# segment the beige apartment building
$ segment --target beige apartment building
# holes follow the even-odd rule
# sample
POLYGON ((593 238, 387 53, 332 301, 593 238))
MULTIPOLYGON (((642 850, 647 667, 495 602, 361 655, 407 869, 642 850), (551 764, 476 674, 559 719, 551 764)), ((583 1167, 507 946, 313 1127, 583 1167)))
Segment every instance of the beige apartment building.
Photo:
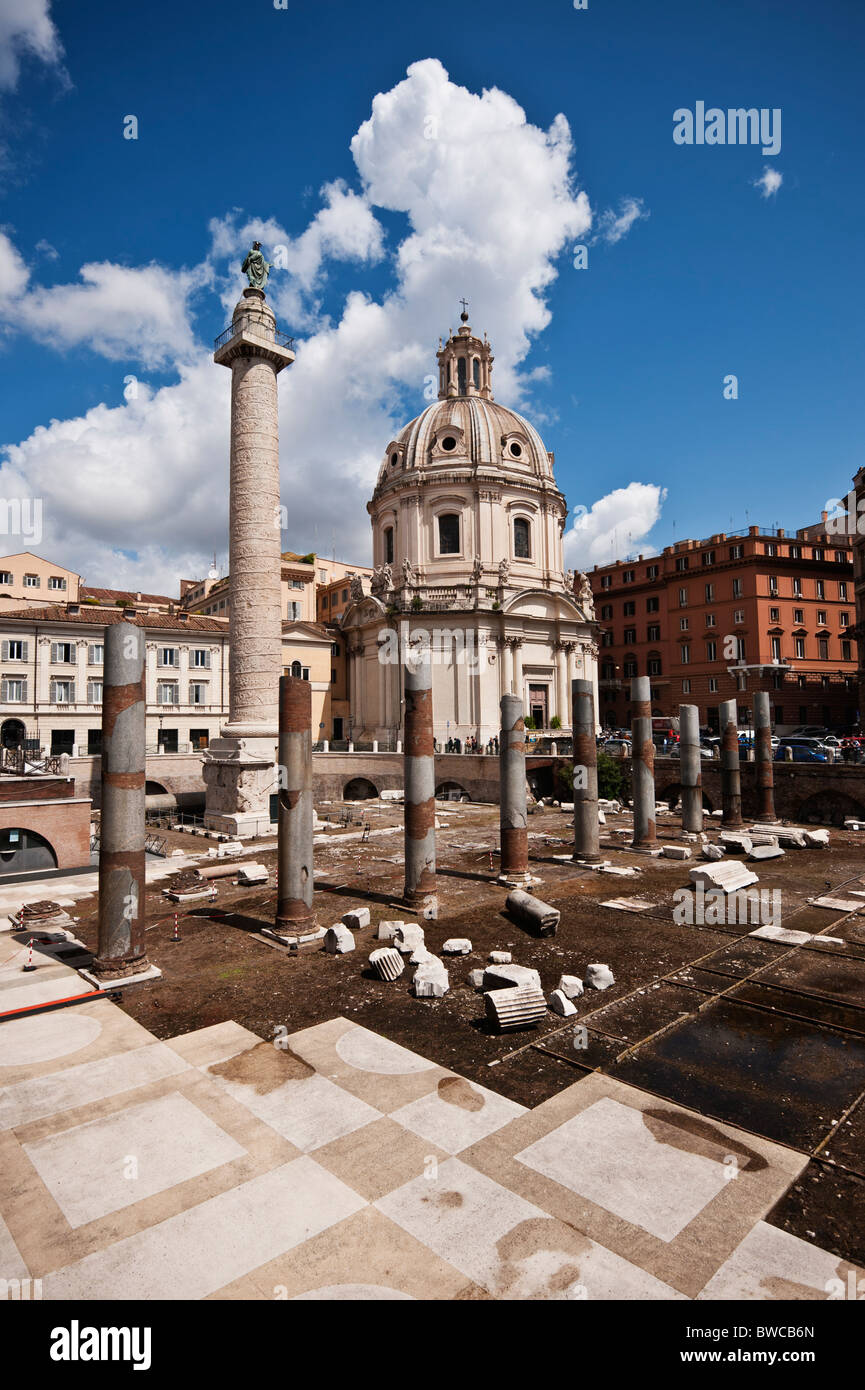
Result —
POLYGON ((0 611, 0 744, 5 747, 24 747, 36 753, 88 756, 101 752, 102 688, 105 627, 124 619, 146 629, 146 735, 148 752, 190 752, 208 747, 228 711, 228 626, 225 620, 185 613, 167 614, 73 603, 0 611))
POLYGON ((0 610, 25 605, 38 607, 48 604, 74 602, 79 602, 80 576, 76 573, 30 552, 22 552, 0 558, 0 610))

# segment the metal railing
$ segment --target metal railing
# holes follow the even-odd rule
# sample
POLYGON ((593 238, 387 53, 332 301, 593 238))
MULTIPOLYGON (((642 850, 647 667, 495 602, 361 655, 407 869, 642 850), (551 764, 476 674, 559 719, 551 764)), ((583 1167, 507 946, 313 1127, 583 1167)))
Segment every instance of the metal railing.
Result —
POLYGON ((252 319, 244 319, 229 325, 214 341, 214 350, 216 351, 235 336, 245 333, 251 336, 260 338, 262 342, 272 342, 290 351, 294 351, 294 338, 278 328, 266 333, 258 333, 253 330, 258 326, 252 319))

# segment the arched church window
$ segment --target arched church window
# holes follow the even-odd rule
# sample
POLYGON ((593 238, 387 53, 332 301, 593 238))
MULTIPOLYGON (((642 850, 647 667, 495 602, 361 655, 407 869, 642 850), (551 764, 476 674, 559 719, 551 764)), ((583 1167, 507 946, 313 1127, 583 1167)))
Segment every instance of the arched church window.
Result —
POLYGON ((466 371, 466 359, 461 357, 457 362, 458 390, 460 395, 466 395, 467 376, 466 371))
POLYGON ((460 523, 459 514, 442 514, 438 519, 439 537, 439 553, 443 555, 450 554, 458 554, 460 550, 460 523))
POLYGON ((473 382, 476 389, 480 389, 480 364, 478 359, 474 357, 472 365, 473 382))
POLYGON ((294 677, 300 678, 302 674, 302 669, 300 661, 294 661, 291 666, 291 675, 294 677))
POLYGON ((514 520, 513 528, 514 532, 514 556, 518 559, 529 559, 531 555, 530 536, 530 524, 528 520, 519 517, 514 520))
POLYGON ((394 532, 391 526, 385 528, 383 533, 384 547, 384 563, 392 565, 394 560, 394 532))

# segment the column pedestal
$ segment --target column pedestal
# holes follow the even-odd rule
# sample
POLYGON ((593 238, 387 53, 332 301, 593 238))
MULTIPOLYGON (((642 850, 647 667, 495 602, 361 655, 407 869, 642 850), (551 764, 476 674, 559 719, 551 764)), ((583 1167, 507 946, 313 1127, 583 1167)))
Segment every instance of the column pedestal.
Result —
POLYGON ((262 737, 226 737, 223 730, 223 736, 212 740, 204 756, 203 774, 206 788, 206 828, 240 839, 269 834, 271 829, 270 796, 278 790, 276 779, 276 733, 262 737))

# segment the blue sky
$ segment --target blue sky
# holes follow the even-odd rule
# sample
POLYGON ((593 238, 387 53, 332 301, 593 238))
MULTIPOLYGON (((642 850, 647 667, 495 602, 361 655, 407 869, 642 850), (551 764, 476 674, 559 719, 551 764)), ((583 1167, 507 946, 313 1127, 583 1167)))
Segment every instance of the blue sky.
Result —
POLYGON ((590 509, 569 543, 569 557, 584 564, 749 522, 803 526, 846 489, 861 460, 862 298, 861 75, 865 21, 858 0, 704 0, 690 7, 600 0, 577 12, 571 0, 445 6, 287 2, 119 5, 89 0, 0 0, 0 230, 0 365, 3 375, 1 495, 44 498, 42 544, 3 546, 41 550, 98 582, 168 588, 225 552, 228 377, 208 357, 241 286, 238 265, 251 236, 288 247, 288 268, 273 272, 269 292, 283 327, 299 336, 298 364, 280 380, 283 498, 290 512, 285 545, 368 560, 365 503, 391 432, 421 409, 438 335, 457 325, 459 296, 469 298, 473 328, 491 332, 496 396, 537 421, 570 504, 590 509), (781 108, 782 148, 769 158, 753 145, 675 145, 673 111, 705 106, 781 108), (756 184, 768 167, 782 178, 775 193, 756 184), (574 245, 588 245, 588 269, 573 268, 574 245), (737 375, 738 400, 723 399, 725 375, 737 375), (138 140, 123 139, 123 118, 138 117, 138 140), (351 149, 379 94, 376 118, 351 149))

